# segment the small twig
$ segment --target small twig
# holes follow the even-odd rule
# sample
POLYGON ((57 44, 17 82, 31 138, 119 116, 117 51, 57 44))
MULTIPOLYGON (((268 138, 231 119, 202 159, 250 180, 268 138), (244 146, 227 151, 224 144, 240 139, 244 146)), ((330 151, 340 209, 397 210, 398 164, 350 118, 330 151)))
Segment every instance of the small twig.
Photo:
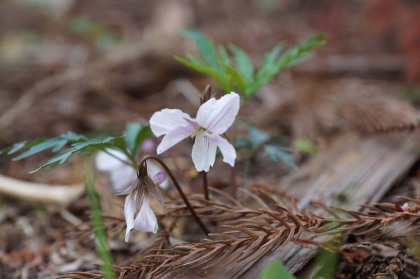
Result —
POLYGON ((236 166, 232 167, 231 171, 230 175, 231 174, 230 178, 231 182, 231 195, 232 197, 236 197, 237 190, 238 188, 236 177, 236 166))
POLYGON ((204 192, 204 196, 206 200, 210 200, 209 196, 208 183, 207 172, 203 171, 201 172, 202 174, 203 184, 204 192))
POLYGON ((183 191, 172 172, 170 170, 164 162, 158 157, 153 155, 149 155, 145 157, 144 157, 139 164, 139 168, 148 160, 153 160, 160 164, 169 176, 188 209, 193 217, 196 221, 204 233, 207 235, 210 234, 208 230, 196 213, 183 191))
POLYGON ((37 201, 45 203, 51 203, 63 206, 65 207, 75 200, 84 192, 85 188, 83 184, 72 185, 68 186, 64 186, 50 185, 23 181, 0 175, 0 193, 22 199, 24 200, 37 201))

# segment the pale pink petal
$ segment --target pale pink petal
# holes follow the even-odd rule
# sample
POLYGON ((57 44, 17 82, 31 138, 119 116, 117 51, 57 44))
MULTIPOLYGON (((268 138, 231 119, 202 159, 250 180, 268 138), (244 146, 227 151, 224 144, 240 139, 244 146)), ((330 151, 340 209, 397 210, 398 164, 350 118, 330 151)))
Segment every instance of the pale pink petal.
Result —
POLYGON ((230 94, 226 94, 218 100, 212 98, 201 106, 200 107, 197 114, 196 120, 199 125, 205 128, 210 131, 214 134, 222 134, 232 125, 239 110, 240 104, 240 98, 238 94, 231 92, 230 94))
POLYGON ((143 231, 156 233, 158 229, 158 224, 157 219, 149 204, 149 200, 147 196, 145 196, 139 213, 135 219, 134 224, 134 229, 143 231))
POLYGON ((186 126, 190 121, 194 122, 194 120, 187 114, 178 109, 164 109, 160 111, 153 114, 150 120, 150 126, 152 131, 154 135, 158 137, 165 134, 169 133, 175 129, 180 126, 186 126))
POLYGON ((203 171, 208 172, 210 168, 214 165, 216 154, 217 144, 213 141, 208 138, 208 134, 203 132, 198 132, 195 138, 195 142, 192 149, 192 159, 195 166, 198 172, 203 171))
MULTIPOLYGON (((153 178, 158 173, 163 171, 161 167, 158 164, 151 160, 150 159, 147 163, 147 171, 149 176, 153 178)), ((159 184, 159 187, 163 189, 167 189, 169 186, 169 182, 166 176, 164 181, 159 184)), ((158 185, 155 182, 156 186, 158 185)))
POLYGON ((236 156, 236 152, 234 147, 229 141, 222 137, 218 135, 209 135, 210 140, 211 140, 216 143, 221 152, 223 156, 223 161, 229 164, 233 167, 235 163, 236 156))
POLYGON ((174 130, 173 130, 164 136, 161 143, 158 145, 157 150, 157 154, 160 154, 179 142, 184 139, 188 137, 193 133, 195 129, 192 125, 188 124, 184 126, 179 126, 174 130))
POLYGON ((157 186, 164 182, 167 178, 167 176, 165 172, 163 171, 161 171, 157 173, 152 177, 153 184, 154 182, 155 186, 157 186))
POLYGON ((127 228, 126 229, 125 242, 129 242, 130 231, 134 228, 135 224, 134 216, 136 211, 139 199, 137 191, 133 191, 127 196, 125 200, 124 213, 126 221, 127 228))

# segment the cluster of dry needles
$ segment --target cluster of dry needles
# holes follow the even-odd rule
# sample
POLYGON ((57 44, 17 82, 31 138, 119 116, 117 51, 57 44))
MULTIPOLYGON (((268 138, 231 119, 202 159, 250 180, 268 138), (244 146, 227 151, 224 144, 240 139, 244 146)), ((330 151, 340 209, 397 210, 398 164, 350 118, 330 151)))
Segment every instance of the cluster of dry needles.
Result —
MULTIPOLYGON (((210 187, 211 199, 209 200, 197 195, 191 195, 190 201, 199 216, 213 227, 208 239, 197 242, 185 242, 169 245, 169 237, 177 222, 190 216, 188 209, 178 201, 168 204, 166 213, 159 216, 160 221, 171 220, 170 225, 157 236, 152 246, 142 252, 140 256, 127 266, 115 266, 114 271, 118 278, 158 278, 167 271, 185 268, 198 268, 204 271, 212 267, 222 267, 236 262, 256 260, 268 255, 279 247, 291 242, 302 247, 315 246, 332 250, 330 239, 351 235, 367 237, 371 240, 380 238, 381 240, 415 236, 420 228, 420 198, 400 197, 403 204, 407 202, 410 206, 406 208, 390 203, 381 203, 373 205, 365 205, 360 212, 334 207, 327 207, 319 202, 313 202, 308 209, 298 210, 296 204, 297 198, 266 185, 256 184, 244 189, 238 189, 237 199, 219 190, 210 187), (396 234, 396 224, 399 230, 396 234)), ((89 272, 73 272, 64 274, 60 278, 102 278, 103 276, 98 270, 89 272)), ((348 244, 334 249, 347 256, 349 248, 348 244)), ((124 220, 112 219, 113 224, 110 228, 118 227, 114 222, 124 222, 124 220)), ((353 243, 351 247, 356 247, 359 243, 353 243)))

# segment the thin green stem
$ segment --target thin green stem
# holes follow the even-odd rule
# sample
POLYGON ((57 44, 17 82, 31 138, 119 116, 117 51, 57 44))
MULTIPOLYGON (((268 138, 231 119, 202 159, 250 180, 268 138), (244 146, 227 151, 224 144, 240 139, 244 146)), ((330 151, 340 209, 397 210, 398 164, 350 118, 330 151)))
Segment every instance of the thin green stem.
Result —
MULTIPOLYGON (((134 165, 133 167, 133 164, 114 155, 105 149, 102 151, 104 152, 110 156, 129 166, 136 168, 136 165, 134 160, 133 159, 134 165)), ((127 152, 123 152, 127 155, 129 155, 125 153, 127 152)), ((128 156, 130 159, 131 160, 130 156, 128 156)))
POLYGON ((158 157, 153 155, 149 155, 145 157, 144 157, 139 164, 139 171, 140 173, 140 169, 145 162, 150 159, 155 161, 160 164, 165 171, 171 179, 174 185, 184 202, 191 214, 205 234, 208 235, 209 233, 208 229, 206 227, 196 213, 183 191, 172 172, 170 170, 164 162, 158 157))

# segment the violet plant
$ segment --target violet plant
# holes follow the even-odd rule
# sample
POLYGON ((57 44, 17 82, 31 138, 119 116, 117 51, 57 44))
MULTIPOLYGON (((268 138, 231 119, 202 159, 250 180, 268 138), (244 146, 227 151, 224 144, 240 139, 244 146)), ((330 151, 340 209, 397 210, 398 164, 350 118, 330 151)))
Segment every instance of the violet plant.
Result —
POLYGON ((195 30, 188 30, 183 33, 186 37, 191 38, 195 41, 199 52, 199 58, 189 54, 185 57, 175 56, 175 59, 186 66, 207 76, 215 80, 223 92, 228 92, 235 91, 240 93, 246 100, 253 96, 260 88, 271 81, 280 72, 285 69, 293 66, 313 56, 312 50, 325 44, 325 35, 321 34, 313 37, 297 46, 282 52, 284 48, 284 43, 277 44, 272 50, 266 53, 259 67, 255 69, 248 54, 240 48, 232 44, 226 46, 219 44, 217 45, 208 38, 202 32, 195 30))
MULTIPOLYGON (((283 52, 284 44, 280 43, 270 51, 266 53, 259 67, 254 66, 248 54, 240 48, 232 44, 225 46, 221 44, 216 44, 201 32, 196 30, 189 30, 182 33, 187 37, 195 41, 199 53, 198 57, 189 54, 185 57, 175 56, 175 59, 186 66, 211 78, 214 79, 223 92, 230 92, 234 90, 240 93, 245 101, 254 96, 259 89, 270 81, 283 70, 304 61, 313 56, 312 50, 325 44, 325 35, 321 34, 313 37, 306 41, 283 52)), ((292 167, 296 167, 293 158, 281 144, 278 140, 278 136, 272 135, 260 130, 255 125, 250 124, 248 130, 248 137, 238 139, 235 143, 235 148, 243 150, 248 149, 246 153, 251 154, 246 157, 246 165, 249 166, 250 162, 258 152, 262 151, 273 161, 281 160, 285 164, 292 167)))
MULTIPOLYGON (((282 45, 278 45, 266 55, 259 69, 254 69, 249 57, 244 51, 233 45, 227 47, 234 59, 230 58, 229 53, 224 46, 216 46, 201 33, 197 31, 188 31, 187 35, 195 39, 202 58, 190 56, 186 58, 176 57, 181 63, 215 79, 223 92, 228 93, 217 99, 213 97, 209 85, 205 90, 195 118, 177 109, 164 109, 154 114, 150 120, 150 126, 143 126, 138 123, 128 123, 122 136, 90 139, 83 135, 68 132, 58 137, 17 143, 10 147, 0 150, 0 154, 15 155, 20 152, 13 160, 20 160, 47 150, 57 154, 32 172, 38 171, 44 168, 61 164, 76 154, 92 154, 97 153, 96 162, 98 169, 109 173, 116 194, 126 195, 124 213, 127 225, 125 240, 128 241, 132 229, 156 233, 158 229, 157 219, 150 206, 149 200, 152 195, 159 203, 164 204, 158 187, 169 177, 195 220, 205 234, 210 233, 194 210, 175 177, 162 159, 148 154, 151 150, 144 150, 144 148, 152 134, 158 137, 163 136, 161 143, 157 146, 157 153, 161 154, 182 140, 189 137, 195 138, 191 153, 192 161, 197 171, 203 173, 203 183, 205 196, 209 200, 206 174, 215 163, 217 148, 221 151, 223 161, 234 167, 236 158, 236 150, 225 133, 233 124, 240 108, 240 95, 245 100, 253 96, 259 88, 270 81, 277 73, 310 57, 310 50, 324 43, 324 36, 317 36, 300 45, 281 54, 282 45), (138 155, 143 147, 143 160, 138 163, 138 155), (152 171, 153 162, 160 167, 152 171), (238 93, 233 92, 234 88, 238 93)), ((278 158, 287 158, 283 153, 278 154, 279 149, 270 148, 276 150, 278 158)), ((259 144, 265 144, 269 140, 262 140, 259 144)), ((270 150, 269 146, 265 146, 263 150, 270 150)))

